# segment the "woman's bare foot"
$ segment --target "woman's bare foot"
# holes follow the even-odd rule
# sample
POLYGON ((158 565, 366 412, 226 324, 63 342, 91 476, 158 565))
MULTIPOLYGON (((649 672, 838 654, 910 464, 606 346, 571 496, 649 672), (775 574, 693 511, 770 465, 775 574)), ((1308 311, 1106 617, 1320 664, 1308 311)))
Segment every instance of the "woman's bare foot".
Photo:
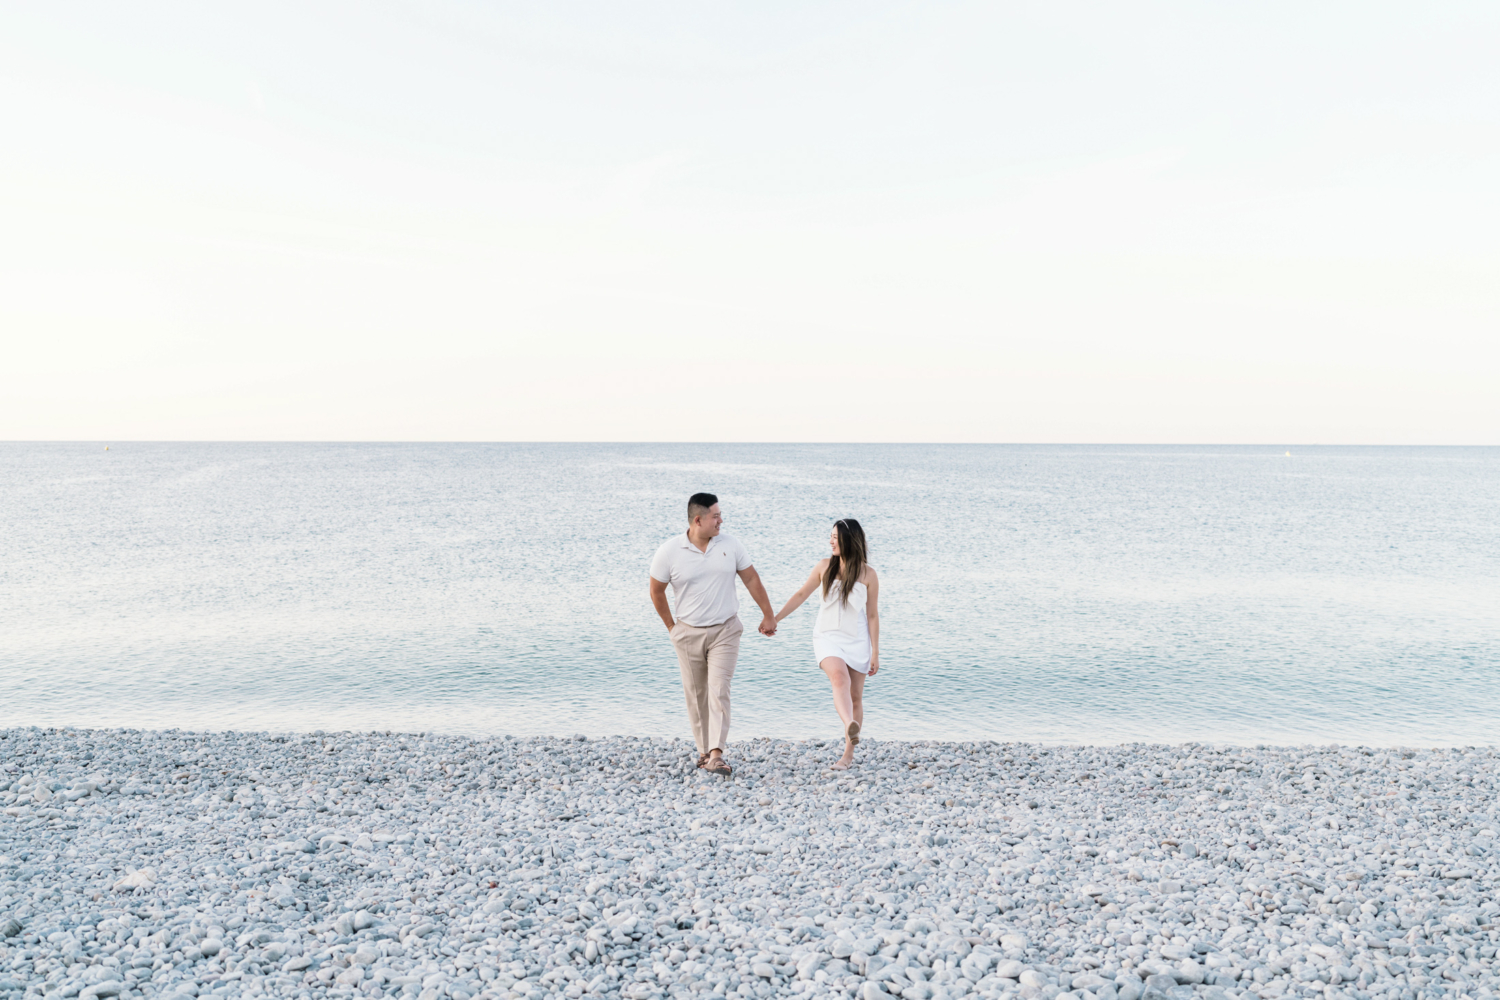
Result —
POLYGON ((839 760, 830 765, 830 770, 839 771, 847 770, 849 766, 849 763, 842 759, 839 760))

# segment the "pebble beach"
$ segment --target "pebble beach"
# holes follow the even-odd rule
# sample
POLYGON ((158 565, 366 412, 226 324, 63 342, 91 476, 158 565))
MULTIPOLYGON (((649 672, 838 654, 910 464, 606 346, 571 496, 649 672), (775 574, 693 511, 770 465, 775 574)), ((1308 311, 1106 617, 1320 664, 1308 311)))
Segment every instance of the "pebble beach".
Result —
POLYGON ((26 728, 0 731, 0 997, 208 997, 624 998, 790 996, 930 1000, 967 996, 1056 1000, 1206 1000, 1488 998, 1497 990, 1496 752, 1492 749, 1182 746, 1059 747, 1008 743, 864 742, 850 772, 830 772, 835 743, 762 739, 731 744, 732 779, 697 772, 690 743, 648 738, 471 738, 381 733, 187 733, 26 728))

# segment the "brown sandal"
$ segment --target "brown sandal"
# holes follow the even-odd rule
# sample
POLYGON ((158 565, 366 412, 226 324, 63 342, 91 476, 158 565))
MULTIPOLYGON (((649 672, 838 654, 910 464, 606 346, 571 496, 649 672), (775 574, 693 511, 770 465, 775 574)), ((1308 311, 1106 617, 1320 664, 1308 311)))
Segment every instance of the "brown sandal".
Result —
POLYGON ((704 767, 711 773, 727 777, 731 776, 732 769, 721 755, 716 762, 711 760, 704 767))
POLYGON ((703 769, 709 760, 711 755, 708 753, 701 753, 698 758, 696 766, 699 769, 703 769))
POLYGON ((851 746, 857 746, 860 742, 860 735, 861 727, 859 722, 855 721, 851 721, 846 728, 846 738, 851 746))

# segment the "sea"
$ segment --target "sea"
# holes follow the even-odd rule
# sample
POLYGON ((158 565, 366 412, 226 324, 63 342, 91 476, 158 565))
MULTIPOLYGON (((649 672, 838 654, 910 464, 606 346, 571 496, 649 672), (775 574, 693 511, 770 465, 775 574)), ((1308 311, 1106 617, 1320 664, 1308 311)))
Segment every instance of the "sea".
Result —
MULTIPOLYGON (((881 578, 881 673, 866 686, 866 736, 877 740, 1034 741, 1055 744, 1179 743, 1494 746, 1500 726, 1500 449, 1451 447, 649 444, 97 443, 0 443, 0 726, 206 730, 687 736, 686 712, 673 648, 648 599, 648 563, 659 544, 685 529, 685 498, 700 490, 720 496, 726 531, 743 541, 778 607, 825 554, 832 520, 858 518, 881 578)), ((746 631, 734 680, 732 737, 837 738, 839 723, 811 649, 812 602, 768 638, 754 633, 760 613, 740 589, 746 631)))

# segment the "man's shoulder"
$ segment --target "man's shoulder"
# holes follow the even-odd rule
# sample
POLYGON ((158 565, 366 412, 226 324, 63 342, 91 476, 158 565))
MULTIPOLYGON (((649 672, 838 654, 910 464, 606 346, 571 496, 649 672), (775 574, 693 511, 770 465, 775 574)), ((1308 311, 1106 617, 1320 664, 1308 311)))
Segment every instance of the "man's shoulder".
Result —
POLYGON ((746 551, 745 545, 735 536, 721 532, 717 537, 722 545, 736 549, 740 551, 746 551))

